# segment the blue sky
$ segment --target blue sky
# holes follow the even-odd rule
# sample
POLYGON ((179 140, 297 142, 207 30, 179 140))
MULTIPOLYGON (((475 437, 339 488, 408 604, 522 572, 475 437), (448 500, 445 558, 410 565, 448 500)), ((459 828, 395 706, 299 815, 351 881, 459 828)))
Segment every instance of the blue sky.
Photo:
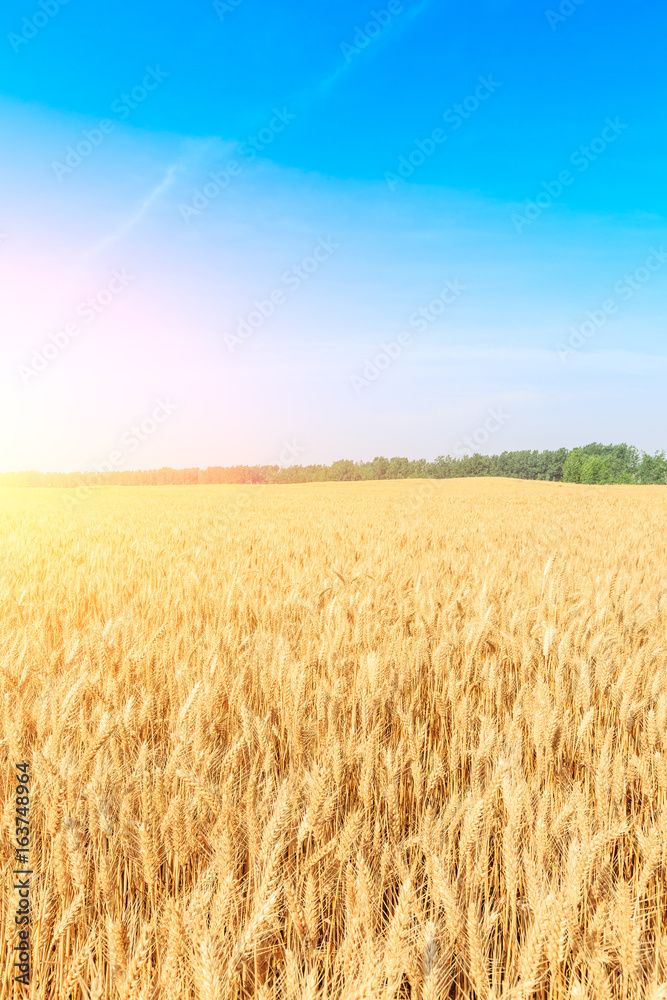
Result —
POLYGON ((497 1, 445 5, 432 0, 341 2, 328 8, 277 0, 144 4, 8 0, 1 15, 0 118, 6 154, 0 167, 0 287, 3 317, 0 409, 11 432, 0 448, 0 468, 90 469, 113 454, 118 468, 274 462, 291 441, 302 463, 398 453, 420 458, 450 453, 498 407, 508 415, 480 451, 568 446, 593 440, 627 440, 651 451, 665 446, 664 290, 667 274, 663 52, 667 12, 655 2, 635 11, 594 0, 541 5, 497 1), (130 453, 123 436, 168 396, 172 413, 130 453), (447 281, 462 291, 442 305, 447 281), (83 303, 92 296, 96 307, 87 321, 83 303))

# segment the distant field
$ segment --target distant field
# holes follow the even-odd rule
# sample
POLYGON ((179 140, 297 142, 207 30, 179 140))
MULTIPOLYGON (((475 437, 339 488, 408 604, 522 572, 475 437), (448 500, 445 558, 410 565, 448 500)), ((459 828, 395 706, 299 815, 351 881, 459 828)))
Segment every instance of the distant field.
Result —
POLYGON ((1 827, 0 998, 20 996, 13 984, 16 763, 29 760, 33 998, 304 998, 462 998, 667 998, 667 812, 667 492, 663 487, 585 486, 497 478, 246 487, 5 488, 0 491, 1 827))

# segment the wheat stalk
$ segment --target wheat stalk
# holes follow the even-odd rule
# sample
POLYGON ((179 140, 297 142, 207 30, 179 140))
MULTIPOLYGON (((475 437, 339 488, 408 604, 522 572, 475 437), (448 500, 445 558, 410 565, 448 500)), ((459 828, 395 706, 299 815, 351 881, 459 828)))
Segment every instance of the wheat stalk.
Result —
MULTIPOLYGON (((54 491, 4 491, 0 497, 0 550, 12 577, 0 589, 0 740, 8 765, 30 760, 29 825, 34 964, 30 1000, 86 996, 131 1000, 259 997, 263 1000, 404 1000, 570 1000, 587 997, 658 1000, 666 994, 667 846, 667 693, 664 668, 667 622, 663 566, 667 565, 664 500, 656 488, 595 488, 473 479, 434 482, 422 500, 420 483, 394 480, 281 487, 193 487, 103 491, 75 518, 54 491), (233 511, 211 536, 207 531, 230 504, 233 511)), ((0 783, 0 836, 6 860, 15 855, 17 802, 13 776, 0 783)), ((0 952, 9 970, 18 932, 12 921, 19 898, 8 879, 0 889, 0 952)))

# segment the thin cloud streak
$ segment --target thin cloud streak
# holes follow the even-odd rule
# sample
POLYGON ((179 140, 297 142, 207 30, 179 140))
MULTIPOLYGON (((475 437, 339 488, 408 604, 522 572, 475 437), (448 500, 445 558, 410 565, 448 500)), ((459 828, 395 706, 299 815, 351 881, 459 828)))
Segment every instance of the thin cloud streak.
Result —
POLYGON ((117 230, 106 237, 83 256, 87 259, 95 256, 127 235, 140 221, 155 201, 171 187, 179 164, 173 164, 168 169, 163 179, 147 197, 133 216, 117 230))
MULTIPOLYGON (((307 110, 319 99, 327 96, 334 86, 356 66, 356 60, 349 60, 339 65, 305 93, 298 96, 292 103, 302 112, 307 110)), ((385 37, 372 37, 372 51, 377 52, 388 44, 392 37, 401 34, 401 15, 397 15, 396 28, 393 23, 381 34, 385 37)), ((407 20, 413 21, 418 17, 432 4, 433 0, 422 0, 421 3, 407 11, 407 20)), ((370 19, 373 12, 369 12, 370 19)), ((348 44, 353 44, 347 39, 348 44)))

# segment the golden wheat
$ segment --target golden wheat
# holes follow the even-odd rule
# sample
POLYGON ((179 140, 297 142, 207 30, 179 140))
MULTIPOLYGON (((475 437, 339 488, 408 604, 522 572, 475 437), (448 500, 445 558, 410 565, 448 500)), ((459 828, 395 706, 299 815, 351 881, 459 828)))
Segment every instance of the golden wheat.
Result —
POLYGON ((483 479, 271 487, 98 488, 77 504, 59 490, 4 489, 0 495, 0 692, 2 777, 0 801, 2 999, 22 995, 13 981, 16 762, 31 762, 32 1000, 107 998, 343 1000, 392 998, 498 1000, 667 996, 667 612, 667 493, 660 487, 586 487, 483 479))

